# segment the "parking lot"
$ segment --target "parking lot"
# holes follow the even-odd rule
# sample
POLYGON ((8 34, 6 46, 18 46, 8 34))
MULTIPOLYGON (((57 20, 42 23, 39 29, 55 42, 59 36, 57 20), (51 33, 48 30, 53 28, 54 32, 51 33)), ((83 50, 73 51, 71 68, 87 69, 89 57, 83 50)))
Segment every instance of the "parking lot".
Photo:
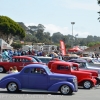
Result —
MULTIPOLYGON (((50 93, 36 92, 30 91, 32 92, 28 91, 23 91, 20 93, 9 93, 5 90, 7 89, 0 89, 0 100, 12 100, 10 99, 15 100, 19 100, 17 99, 22 100, 24 99, 29 100, 35 99, 38 100, 45 100, 43 99, 48 100, 56 100, 54 99, 61 100, 100 100, 100 86, 98 87, 96 87, 89 90, 81 89, 83 88, 78 89, 78 92, 74 93, 71 95, 62 95, 58 93, 50 93)), ((0 79, 4 76, 7 74, 0 74, 0 79)))

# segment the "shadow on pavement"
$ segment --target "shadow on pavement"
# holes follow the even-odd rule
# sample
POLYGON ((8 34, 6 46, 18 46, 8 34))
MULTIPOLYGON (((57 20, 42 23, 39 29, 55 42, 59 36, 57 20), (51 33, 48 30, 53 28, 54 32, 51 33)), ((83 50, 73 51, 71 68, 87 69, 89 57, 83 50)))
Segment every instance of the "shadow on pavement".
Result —
POLYGON ((15 93, 10 93, 7 91, 0 91, 0 94, 28 94, 39 95, 43 94, 41 95, 54 95, 67 96, 71 96, 75 94, 73 93, 69 95, 62 95, 61 93, 57 93, 47 92, 31 92, 23 91, 15 93))

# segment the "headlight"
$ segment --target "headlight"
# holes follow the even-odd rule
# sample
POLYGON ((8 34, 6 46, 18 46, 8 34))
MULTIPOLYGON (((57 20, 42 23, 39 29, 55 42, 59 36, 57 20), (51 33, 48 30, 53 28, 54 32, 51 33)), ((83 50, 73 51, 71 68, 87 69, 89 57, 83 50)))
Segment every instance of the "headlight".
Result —
POLYGON ((76 83, 77 83, 77 78, 73 78, 73 82, 76 83))

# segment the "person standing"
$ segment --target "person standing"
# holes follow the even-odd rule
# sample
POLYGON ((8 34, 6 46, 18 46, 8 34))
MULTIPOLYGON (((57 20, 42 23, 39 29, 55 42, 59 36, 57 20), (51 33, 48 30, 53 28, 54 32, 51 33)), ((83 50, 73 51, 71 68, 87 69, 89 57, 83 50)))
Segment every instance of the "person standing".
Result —
POLYGON ((17 50, 14 50, 13 56, 18 56, 18 54, 17 50))
POLYGON ((27 53, 28 55, 32 55, 32 53, 30 49, 30 47, 27 53))
POLYGON ((8 51, 7 50, 3 50, 2 55, 2 61, 7 62, 9 60, 7 59, 11 59, 10 58, 8 54, 8 51))

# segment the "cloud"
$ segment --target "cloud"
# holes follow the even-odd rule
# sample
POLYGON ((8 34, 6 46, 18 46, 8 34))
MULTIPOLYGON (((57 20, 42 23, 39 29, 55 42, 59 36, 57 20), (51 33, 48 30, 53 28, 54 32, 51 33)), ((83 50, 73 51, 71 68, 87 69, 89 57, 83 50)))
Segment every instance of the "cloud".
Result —
MULTIPOLYGON (((50 32, 52 36, 53 33, 59 32, 64 35, 68 35, 68 34, 72 35, 72 29, 70 29, 67 27, 55 26, 57 25, 51 24, 43 24, 45 27, 45 32, 50 32)), ((79 35, 77 37, 81 38, 85 38, 89 35, 93 35, 88 32, 84 32, 77 30, 73 30, 73 35, 75 36, 77 34, 79 35)), ((27 26, 31 25, 36 26, 39 24, 30 23, 28 24, 24 24, 27 26)))
MULTIPOLYGON (((48 25, 43 25, 46 27, 45 31, 47 31, 51 33, 51 35, 56 32, 59 32, 64 35, 68 35, 68 34, 72 35, 72 30, 71 30, 67 27, 62 27, 51 24, 46 24, 48 25)), ((76 30, 73 30, 73 35, 75 36, 77 34, 79 35, 76 37, 85 38, 89 35, 93 35, 88 32, 84 32, 76 30)))
POLYGON ((45 31, 47 31, 51 33, 52 34, 56 32, 60 32, 65 35, 66 35, 70 32, 69 31, 68 27, 62 27, 51 24, 47 24, 43 26, 47 27, 46 28, 45 31))

